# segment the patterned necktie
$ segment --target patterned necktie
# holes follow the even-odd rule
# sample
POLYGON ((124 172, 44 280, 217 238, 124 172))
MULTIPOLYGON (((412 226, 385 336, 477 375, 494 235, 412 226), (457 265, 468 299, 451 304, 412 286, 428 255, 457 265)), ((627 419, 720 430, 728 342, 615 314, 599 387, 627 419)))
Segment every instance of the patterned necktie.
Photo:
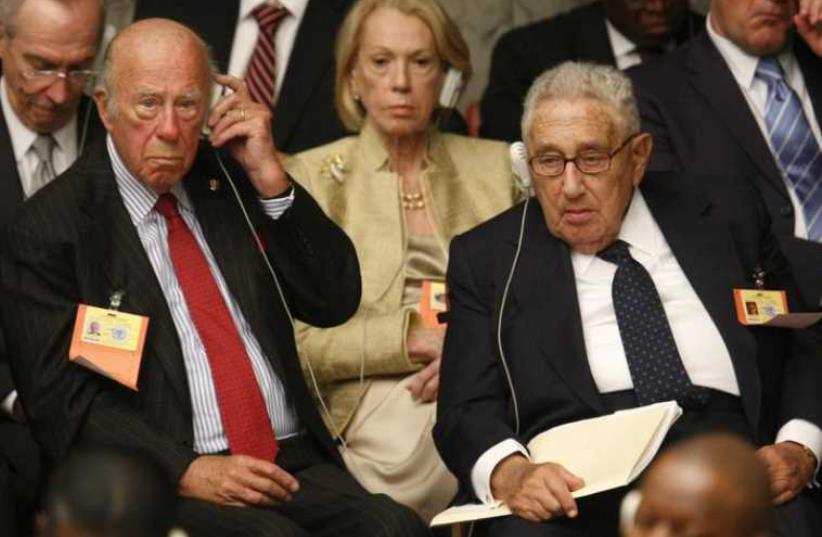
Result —
POLYGON ((207 260, 190 229, 179 213, 176 198, 167 193, 160 196, 154 209, 166 219, 168 231, 168 245, 173 265, 194 325, 202 341, 208 360, 214 384, 222 422, 231 453, 248 455, 273 462, 278 450, 277 441, 249 358, 242 340, 212 274, 207 260))
POLYGON ((246 73, 246 82, 252 99, 262 104, 273 106, 276 84, 276 58, 274 44, 275 33, 282 20, 288 13, 286 9, 278 5, 274 6, 266 3, 259 6, 252 11, 252 15, 256 20, 260 28, 259 36, 246 73))
POLYGON ((55 144, 54 138, 49 134, 39 134, 30 147, 35 153, 38 159, 37 165, 32 176, 32 195, 54 178, 56 174, 52 162, 52 157, 55 144))
POLYGON ((627 243, 619 240, 597 254, 600 258, 617 265, 612 287, 612 296, 619 330, 637 398, 640 405, 675 399, 685 407, 702 406, 707 400, 707 391, 692 384, 684 367, 673 337, 670 326, 657 290, 650 275, 642 265, 631 257, 627 243))
POLYGON ((801 101, 791 87, 786 83, 782 67, 776 58, 768 57, 759 59, 755 76, 767 84, 768 92, 765 114, 765 121, 770 141, 781 169, 799 201, 804 215, 809 240, 822 242, 822 153, 803 109, 801 101))

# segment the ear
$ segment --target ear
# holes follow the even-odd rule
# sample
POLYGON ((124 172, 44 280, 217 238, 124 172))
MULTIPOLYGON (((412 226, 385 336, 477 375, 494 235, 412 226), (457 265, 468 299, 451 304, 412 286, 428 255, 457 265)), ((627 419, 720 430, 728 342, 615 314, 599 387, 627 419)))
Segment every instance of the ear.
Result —
POLYGON ((95 88, 93 97, 96 104, 101 121, 108 132, 112 131, 112 116, 109 114, 108 103, 110 96, 103 88, 95 88))
POLYGON ((653 147, 653 143, 652 136, 648 133, 644 132, 639 134, 631 141, 630 152, 633 165, 633 186, 637 187, 642 182, 649 162, 653 147))

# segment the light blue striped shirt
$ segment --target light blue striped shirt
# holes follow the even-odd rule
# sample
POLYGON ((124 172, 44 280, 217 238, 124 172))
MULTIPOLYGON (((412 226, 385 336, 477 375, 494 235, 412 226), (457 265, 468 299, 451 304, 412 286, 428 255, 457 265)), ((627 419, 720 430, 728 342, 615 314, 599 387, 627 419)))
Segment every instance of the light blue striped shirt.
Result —
MULTIPOLYGON (((190 314, 174 270, 168 247, 166 220, 153 209, 159 195, 138 180, 125 166, 109 136, 107 146, 120 194, 153 268, 169 308, 180 342, 186 369, 193 411, 194 451, 198 453, 215 453, 229 449, 225 435, 207 355, 190 314)), ((242 340, 249 357, 277 438, 282 439, 299 432, 299 425, 292 404, 287 400, 284 386, 273 370, 237 303, 231 294, 220 272, 185 191, 180 183, 170 189, 177 199, 180 213, 196 239, 206 258, 211 271, 242 340)), ((293 189, 289 196, 270 200, 260 200, 264 210, 269 217, 276 219, 290 207, 294 198, 293 189)))

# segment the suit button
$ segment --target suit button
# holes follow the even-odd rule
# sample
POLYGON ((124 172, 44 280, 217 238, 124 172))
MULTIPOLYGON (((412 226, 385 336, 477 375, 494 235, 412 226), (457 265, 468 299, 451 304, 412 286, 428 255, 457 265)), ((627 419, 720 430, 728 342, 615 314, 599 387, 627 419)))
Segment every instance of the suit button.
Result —
POLYGON ((791 206, 784 206, 779 210, 779 214, 784 217, 791 217, 793 214, 793 207, 791 206))

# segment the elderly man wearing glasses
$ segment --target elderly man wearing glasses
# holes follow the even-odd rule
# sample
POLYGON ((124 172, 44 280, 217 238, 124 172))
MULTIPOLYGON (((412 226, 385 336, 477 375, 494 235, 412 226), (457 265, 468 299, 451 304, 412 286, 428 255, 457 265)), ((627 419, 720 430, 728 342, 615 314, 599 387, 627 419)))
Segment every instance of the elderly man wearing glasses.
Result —
MULTIPOLYGON (((103 132, 91 101, 82 95, 91 74, 89 68, 95 56, 101 36, 103 13, 102 0, 3 0, 0 4, 0 57, 2 61, 2 77, 0 84, 0 227, 5 226, 19 206, 52 179, 71 165, 82 150, 85 140, 93 132, 103 132)), ((25 524, 37 485, 38 452, 26 427, 24 413, 17 399, 8 366, 4 339, 0 333, 0 503, 0 523, 5 535, 17 535, 16 525, 23 524, 22 534, 30 533, 25 524), (14 500, 6 499, 4 483, 16 491, 14 500)))
POLYGON ((452 241, 448 274, 450 316, 443 356, 435 441, 447 466, 459 479, 463 493, 485 502, 504 501, 515 515, 489 521, 489 536, 617 536, 620 489, 575 501, 571 492, 583 485, 581 478, 557 463, 532 464, 525 446, 534 436, 557 425, 661 401, 677 400, 685 412, 666 438, 671 442, 708 430, 733 432, 755 445, 769 475, 779 535, 821 535, 812 526, 813 511, 803 490, 812 480, 819 456, 822 413, 817 393, 822 376, 822 347, 815 335, 806 331, 746 326, 736 320, 733 289, 758 287, 784 290, 793 310, 801 309, 786 261, 769 229, 768 215, 758 194, 742 180, 646 173, 653 138, 641 130, 630 81, 613 67, 568 62, 540 76, 526 98, 522 128, 536 200, 514 208, 452 241))

